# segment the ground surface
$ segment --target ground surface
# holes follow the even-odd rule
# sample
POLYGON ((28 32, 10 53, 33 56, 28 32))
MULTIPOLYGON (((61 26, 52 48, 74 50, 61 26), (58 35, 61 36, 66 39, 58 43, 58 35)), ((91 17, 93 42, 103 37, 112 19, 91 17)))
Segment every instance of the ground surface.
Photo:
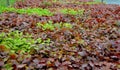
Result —
POLYGON ((0 33, 1 31, 0 38, 0 69, 3 70, 36 70, 119 70, 120 68, 120 6, 118 5, 110 5, 93 2, 89 2, 89 1, 84 2, 81 0, 70 1, 66 0, 62 1, 43 0, 26 0, 23 2, 17 2, 14 6, 16 9, 11 8, 3 10, 0 15, 0 33), (31 9, 25 9, 29 7, 30 8, 31 6, 31 9), (39 10, 38 9, 38 8, 43 8, 39 10), (47 9, 48 10, 43 10, 43 9, 47 9), (43 11, 42 13, 39 11, 43 11))

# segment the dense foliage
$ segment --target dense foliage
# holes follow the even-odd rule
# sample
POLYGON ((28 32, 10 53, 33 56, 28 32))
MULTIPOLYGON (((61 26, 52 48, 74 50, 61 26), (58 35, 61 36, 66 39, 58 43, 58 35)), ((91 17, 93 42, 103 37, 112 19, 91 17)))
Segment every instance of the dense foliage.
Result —
POLYGON ((120 6, 118 5, 111 5, 103 4, 96 2, 96 3, 91 0, 86 1, 88 2, 82 2, 86 0, 74 0, 76 1, 68 0, 63 0, 65 1, 59 0, 24 0, 24 2, 20 1, 15 3, 14 7, 2 7, 0 11, 0 69, 5 70, 31 70, 33 69, 38 70, 36 69, 45 70, 111 70, 109 69, 114 70, 120 69, 120 6))

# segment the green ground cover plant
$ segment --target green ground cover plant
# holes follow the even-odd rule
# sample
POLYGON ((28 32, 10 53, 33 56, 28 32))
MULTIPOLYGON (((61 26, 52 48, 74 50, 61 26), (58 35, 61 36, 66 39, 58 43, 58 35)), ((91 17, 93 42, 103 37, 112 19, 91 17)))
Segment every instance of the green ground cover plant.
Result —
POLYGON ((4 32, 0 34, 0 45, 4 45, 7 49, 10 49, 10 52, 13 53, 18 53, 20 50, 21 53, 25 53, 28 52, 28 54, 31 50, 31 48, 34 49, 38 50, 38 48, 39 50, 38 45, 34 45, 37 43, 38 44, 44 44, 49 45, 50 41, 50 39, 43 40, 40 38, 34 39, 33 40, 32 35, 29 34, 23 35, 23 32, 17 31, 12 31, 14 32, 4 33, 4 32))
POLYGON ((37 8, 28 8, 24 9, 26 8, 21 9, 17 9, 12 7, 0 7, 0 13, 5 12, 13 12, 21 14, 25 14, 32 15, 45 16, 52 16, 54 14, 52 13, 47 9, 37 8))
POLYGON ((84 4, 91 5, 98 4, 102 3, 99 1, 95 1, 91 2, 76 2, 76 4, 82 4, 80 5, 84 4))
POLYGON ((100 4, 102 2, 97 1, 93 2, 86 2, 82 4, 90 4, 88 5, 96 4, 100 4))
POLYGON ((94 0, 94 2, 101 2, 101 0, 94 0))
MULTIPOLYGON (((0 0, 0 6, 7 7, 5 6, 9 6, 7 4, 7 0, 0 0)), ((10 7, 11 6, 17 1, 15 0, 9 0, 10 7)))
POLYGON ((37 27, 41 27, 43 31, 44 30, 48 30, 46 29, 50 30, 54 30, 55 29, 54 25, 52 21, 47 21, 49 22, 44 24, 38 23, 37 22, 37 27))
POLYGON ((33 43, 34 45, 35 41, 31 38, 30 34, 28 37, 28 34, 25 38, 22 32, 16 31, 12 31, 14 32, 6 33, 1 33, 0 36, 0 44, 7 46, 5 47, 11 50, 9 51, 13 53, 20 51, 20 49, 22 53, 29 52, 30 52, 30 49, 33 43))
POLYGON ((39 23, 38 22, 36 26, 39 28, 41 28, 43 30, 53 30, 51 31, 55 30, 55 28, 59 29, 64 28, 72 28, 74 26, 72 24, 68 23, 61 23, 63 22, 53 24, 53 22, 52 21, 48 21, 48 22, 44 24, 39 23))
POLYGON ((84 9, 79 10, 69 9, 63 9, 62 8, 61 13, 65 14, 76 15, 83 15, 84 11, 84 9))
POLYGON ((63 27, 68 28, 72 28, 73 26, 69 23, 65 23, 64 22, 63 27))

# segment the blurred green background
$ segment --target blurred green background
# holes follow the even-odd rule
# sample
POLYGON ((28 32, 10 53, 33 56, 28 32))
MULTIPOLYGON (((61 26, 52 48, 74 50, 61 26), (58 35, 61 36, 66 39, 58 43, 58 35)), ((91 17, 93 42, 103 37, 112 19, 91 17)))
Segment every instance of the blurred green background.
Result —
POLYGON ((16 0, 0 0, 0 6, 4 6, 5 7, 10 5, 10 6, 14 4, 16 2, 14 1, 18 1, 16 0))

